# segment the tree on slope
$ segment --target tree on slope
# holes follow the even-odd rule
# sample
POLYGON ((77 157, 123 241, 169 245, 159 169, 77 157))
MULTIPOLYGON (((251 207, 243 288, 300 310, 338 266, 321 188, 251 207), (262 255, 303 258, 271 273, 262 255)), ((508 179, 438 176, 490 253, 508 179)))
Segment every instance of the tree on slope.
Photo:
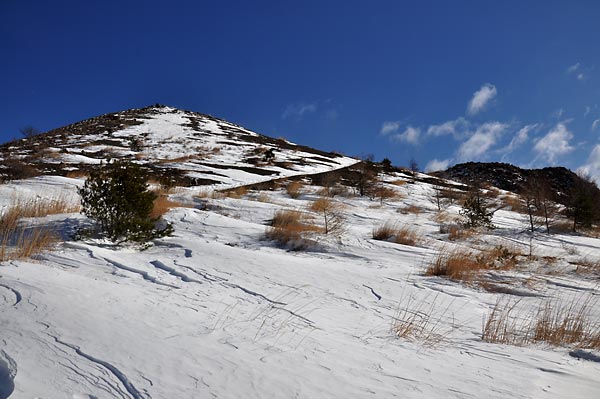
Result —
POLYGON ((487 201, 483 196, 480 188, 478 186, 471 188, 463 204, 462 208, 459 212, 464 219, 464 225, 471 228, 480 227, 493 228, 492 219, 494 211, 490 211, 487 201))
POLYGON ((151 214, 156 194, 148 190, 146 173, 137 165, 127 161, 117 161, 91 172, 83 187, 79 189, 83 213, 87 216, 96 221, 103 236, 117 243, 126 241, 143 242, 172 233, 172 228, 170 224, 161 229, 155 227, 158 218, 151 218, 151 214))

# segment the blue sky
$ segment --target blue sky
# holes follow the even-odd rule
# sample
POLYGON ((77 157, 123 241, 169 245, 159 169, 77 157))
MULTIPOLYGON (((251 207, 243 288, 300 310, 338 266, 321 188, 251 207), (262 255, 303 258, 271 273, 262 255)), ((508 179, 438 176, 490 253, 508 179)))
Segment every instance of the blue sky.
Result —
POLYGON ((395 165, 407 165, 412 157, 424 168, 438 168, 464 161, 505 161, 528 167, 562 165, 600 175, 600 1, 215 1, 53 1, 1 0, 0 9, 0 142, 20 137, 19 128, 31 125, 43 131, 104 113, 159 103, 215 115, 268 135, 350 155, 374 155, 376 160, 389 157, 395 165))

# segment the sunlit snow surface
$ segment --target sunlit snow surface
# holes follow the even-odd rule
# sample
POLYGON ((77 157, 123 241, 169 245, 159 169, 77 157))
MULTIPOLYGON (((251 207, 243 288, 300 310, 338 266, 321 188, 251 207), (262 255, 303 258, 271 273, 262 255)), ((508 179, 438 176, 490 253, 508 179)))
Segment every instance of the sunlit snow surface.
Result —
MULTIPOLYGON (((91 241, 68 241, 56 251, 29 261, 13 261, 0 265, 0 393, 13 391, 11 398, 554 398, 600 398, 600 366, 593 351, 584 352, 590 361, 569 355, 570 348, 553 348, 542 345, 521 347, 485 343, 480 339, 483 318, 501 295, 422 274, 424 267, 442 245, 515 245, 527 252, 530 244, 523 215, 499 210, 494 221, 500 228, 469 243, 449 243, 434 220, 434 205, 429 201, 430 187, 424 184, 407 184, 396 188, 405 198, 383 204, 363 198, 343 198, 348 227, 339 240, 330 236, 309 251, 289 252, 263 239, 266 224, 278 208, 303 209, 317 196, 309 193, 294 201, 282 191, 266 193, 271 202, 257 202, 254 192, 240 199, 194 199, 194 188, 177 195, 198 208, 176 208, 166 216, 174 223, 175 233, 142 252, 91 241), (398 309, 405 305, 408 297, 419 303, 434 303, 446 340, 433 347, 395 337, 390 328, 398 309), (372 240, 372 228, 387 220, 409 223, 427 238, 420 246, 413 247, 372 240), (425 208, 418 214, 397 212, 410 204, 425 208)), ((537 236, 531 242, 534 254, 560 257, 551 274, 540 264, 527 285, 515 284, 523 305, 533 308, 545 297, 571 298, 584 293, 598 294, 598 279, 575 274, 569 260, 600 258, 600 240, 570 235, 537 236)), ((67 196, 75 194, 76 179, 43 178, 1 186, 3 199, 16 192, 20 195, 67 196)), ((59 226, 84 222, 79 215, 65 215, 44 220, 59 226)))
MULTIPOLYGON (((207 179, 220 188, 235 186, 266 181, 277 178, 316 173, 342 168, 357 163, 357 159, 341 155, 311 150, 289 142, 282 138, 277 140, 263 136, 237 125, 210 116, 163 106, 158 106, 136 111, 136 118, 130 117, 136 124, 130 126, 124 125, 114 131, 103 131, 101 117, 93 127, 101 132, 87 133, 76 129, 77 124, 65 127, 60 135, 50 132, 57 145, 38 151, 46 164, 60 164, 64 170, 78 169, 83 165, 99 164, 110 158, 128 157, 142 164, 158 165, 162 169, 174 169, 196 179, 207 179), (273 162, 262 162, 265 150, 273 150, 273 162)), ((31 154, 31 150, 16 151, 13 155, 31 154)), ((92 119, 81 123, 91 123, 92 119)))

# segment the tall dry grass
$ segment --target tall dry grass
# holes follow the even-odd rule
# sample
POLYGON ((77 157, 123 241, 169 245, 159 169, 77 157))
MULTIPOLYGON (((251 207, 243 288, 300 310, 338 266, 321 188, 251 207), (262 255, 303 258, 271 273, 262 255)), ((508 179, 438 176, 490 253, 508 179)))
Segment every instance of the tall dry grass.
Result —
POLYGON ((428 304, 426 300, 418 300, 410 296, 406 296, 402 295, 399 306, 392 320, 391 329, 392 334, 399 338, 417 341, 426 346, 432 347, 445 343, 452 328, 445 326, 444 321, 450 308, 451 303, 446 306, 439 304, 437 294, 428 304))
POLYGON ((374 227, 372 235, 373 239, 393 242, 398 244, 414 246, 420 243, 424 239, 414 228, 407 224, 400 226, 388 221, 381 225, 374 227))
POLYGON ((157 196, 153 203, 153 208, 150 214, 150 218, 157 219, 163 216, 172 209, 175 208, 185 207, 189 208, 193 207, 193 204, 187 204, 174 200, 170 199, 167 194, 162 194, 157 196))
POLYGON ((50 229, 31 222, 27 223, 24 219, 45 217, 49 215, 78 212, 81 207, 63 198, 45 199, 17 200, 5 210, 0 217, 0 261, 27 258, 50 249, 59 241, 58 235, 50 229))
POLYGON ((547 300, 540 302, 536 309, 528 313, 518 312, 518 306, 520 301, 504 303, 499 299, 484 320, 482 331, 482 339, 487 342, 518 345, 544 343, 555 346, 567 346, 586 349, 600 349, 600 320, 592 315, 592 310, 598 305, 597 301, 591 295, 586 297, 574 297, 570 300, 561 299, 547 300))
POLYGON ((265 235, 267 239, 272 240, 281 245, 290 247, 291 249, 298 250, 306 248, 309 244, 306 235, 312 233, 320 231, 320 228, 310 223, 310 220, 302 212, 295 210, 278 210, 275 214, 271 222, 270 226, 267 227, 265 235))
POLYGON ((292 181, 287 184, 285 188, 287 193, 292 199, 296 199, 300 197, 302 195, 303 189, 304 186, 302 182, 298 181, 292 181))
POLYGON ((477 252, 475 252, 462 248, 451 249, 447 247, 441 249, 436 257, 427 267, 425 271, 425 275, 432 276, 441 276, 460 281, 470 281, 479 276, 482 271, 489 270, 505 270, 514 268, 517 265, 519 253, 512 249, 502 246, 498 246, 477 252))

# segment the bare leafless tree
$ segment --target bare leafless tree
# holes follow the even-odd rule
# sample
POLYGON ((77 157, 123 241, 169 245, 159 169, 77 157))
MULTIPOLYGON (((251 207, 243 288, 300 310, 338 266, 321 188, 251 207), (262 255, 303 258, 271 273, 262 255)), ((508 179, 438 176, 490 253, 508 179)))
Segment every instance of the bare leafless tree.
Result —
POLYGON ((21 134, 26 138, 30 138, 40 134, 41 133, 39 130, 32 126, 26 126, 20 129, 19 129, 21 134))

